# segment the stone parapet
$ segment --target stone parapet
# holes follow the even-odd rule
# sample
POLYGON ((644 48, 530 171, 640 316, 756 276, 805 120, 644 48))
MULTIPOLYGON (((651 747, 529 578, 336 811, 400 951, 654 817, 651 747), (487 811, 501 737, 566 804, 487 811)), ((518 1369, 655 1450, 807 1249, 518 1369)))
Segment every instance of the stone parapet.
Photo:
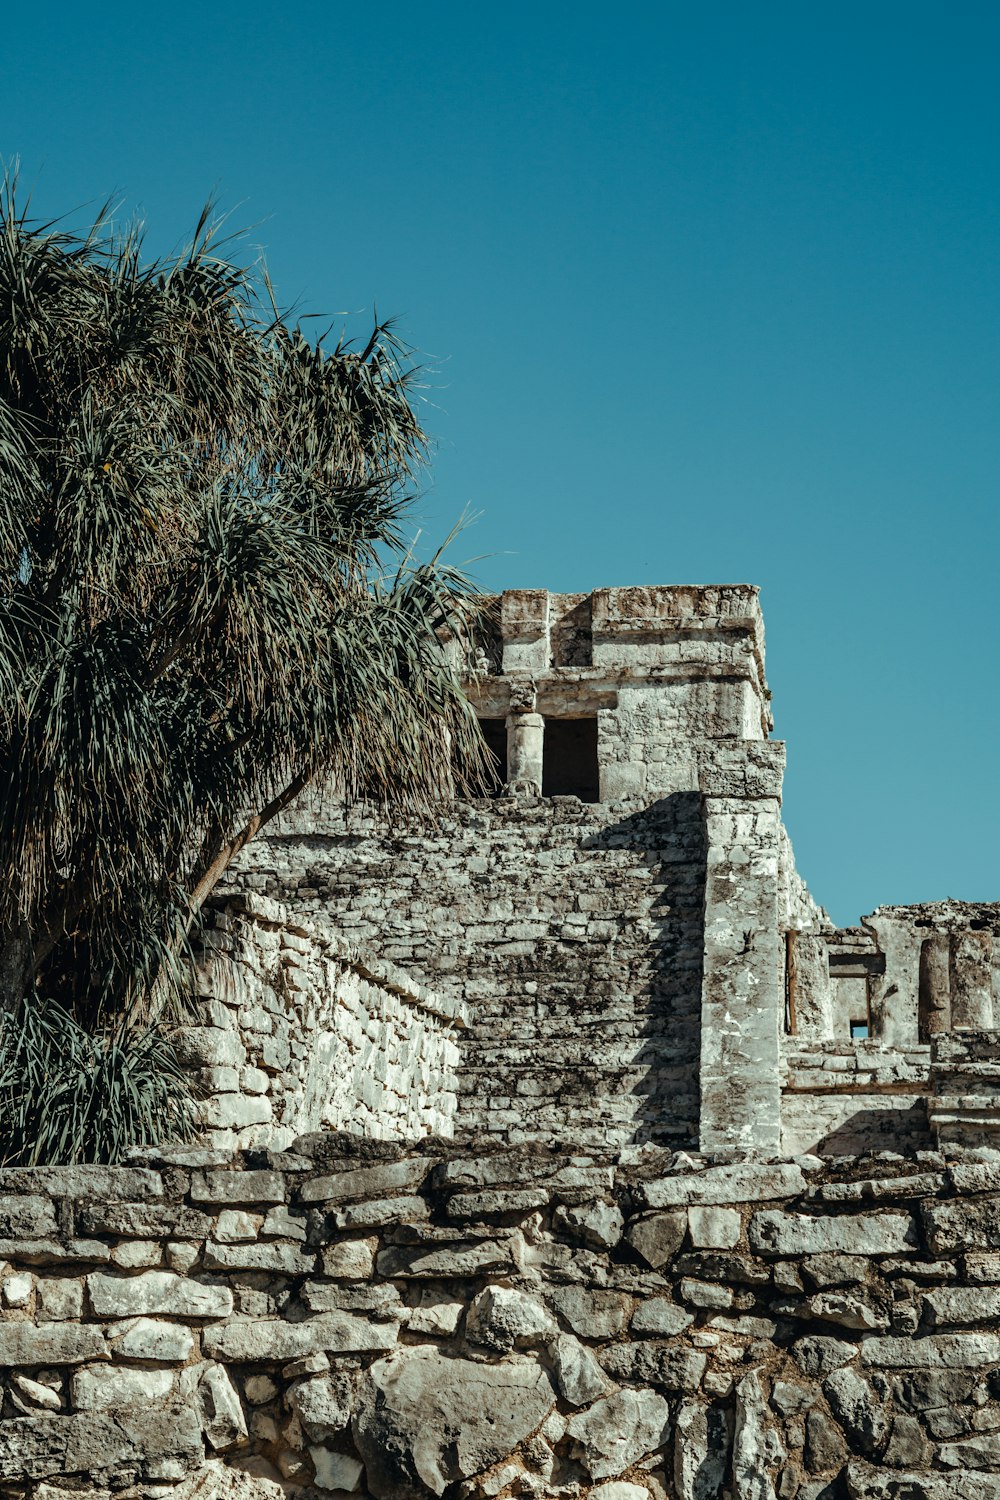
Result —
POLYGON ((440 995, 394 964, 347 940, 323 920, 289 912, 282 904, 252 891, 222 897, 212 908, 193 975, 194 1015, 178 1041, 181 1058, 192 1070, 199 1095, 198 1122, 207 1143, 226 1149, 249 1145, 281 1147, 305 1131, 323 1128, 350 1129, 379 1138, 451 1133, 457 1101, 458 1037, 471 1021, 470 1008, 459 998, 440 995))

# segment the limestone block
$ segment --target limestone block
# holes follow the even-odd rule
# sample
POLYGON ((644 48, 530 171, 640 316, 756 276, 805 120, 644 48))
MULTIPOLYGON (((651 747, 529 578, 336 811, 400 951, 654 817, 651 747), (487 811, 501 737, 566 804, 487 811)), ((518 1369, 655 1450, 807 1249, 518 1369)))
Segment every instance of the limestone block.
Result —
POLYGON ((549 1287, 546 1300, 577 1335, 590 1339, 612 1339, 624 1329, 630 1304, 626 1295, 608 1290, 590 1290, 578 1285, 549 1287))
POLYGON ((0 1296, 4 1307, 11 1309, 23 1309, 27 1307, 31 1299, 33 1288, 33 1276, 29 1273, 19 1273, 6 1277, 0 1284, 0 1296))
POLYGON ((300 1185, 298 1196, 303 1203, 327 1202, 332 1203, 347 1202, 387 1196, 392 1193, 412 1194, 422 1185, 435 1164, 432 1159, 417 1157, 308 1179, 300 1185))
POLYGON ((231 1093, 218 1095, 201 1101, 198 1106, 200 1124, 206 1127, 216 1129, 240 1129, 269 1122, 273 1116, 273 1107, 270 1099, 267 1095, 231 1093))
POLYGON ((256 1241, 260 1224, 260 1219, 242 1210, 224 1210, 218 1215, 212 1235, 215 1240, 224 1244, 231 1244, 256 1241))
POLYGON ((16 1239, 32 1239, 54 1234, 56 1230, 55 1208, 48 1198, 37 1195, 0 1197, 0 1237, 16 1239))
POLYGON ((323 1275, 333 1278, 352 1280, 367 1280, 373 1273, 375 1252, 378 1244, 377 1238, 342 1240, 324 1249, 322 1253, 323 1275))
POLYGON ((466 1337, 471 1341, 505 1354, 514 1348, 526 1349, 548 1341, 557 1334, 557 1325, 545 1308, 532 1297, 519 1290, 502 1286, 488 1286, 473 1299, 466 1320, 466 1337))
POLYGON ((759 1254, 796 1256, 830 1252, 840 1252, 853 1255, 894 1255, 915 1247, 918 1243, 915 1222, 910 1216, 901 1214, 853 1215, 813 1217, 785 1213, 777 1210, 763 1210, 752 1217, 750 1228, 750 1247, 759 1254))
POLYGON ((120 1203, 81 1205, 78 1211, 78 1226, 82 1232, 148 1240, 158 1240, 165 1236, 176 1236, 180 1238, 204 1239, 212 1232, 212 1217, 202 1211, 177 1204, 140 1203, 124 1202, 120 1203))
POLYGON ((353 1425, 354 1440, 366 1467, 368 1487, 377 1500, 422 1500, 427 1490, 440 1497, 449 1484, 481 1472, 504 1459, 543 1422, 554 1405, 555 1395, 547 1372, 532 1360, 515 1354, 500 1364, 478 1364, 462 1358, 447 1358, 434 1349, 417 1346, 376 1362, 364 1375, 353 1425))
POLYGON ((190 1329, 182 1324, 142 1317, 109 1326, 108 1339, 113 1358, 118 1359, 183 1364, 190 1358, 194 1345, 194 1337, 190 1329))
POLYGON ((314 1465, 316 1486, 322 1490, 343 1493, 355 1493, 359 1488, 364 1465, 351 1455, 332 1451, 323 1447, 311 1447, 309 1451, 314 1465))
POLYGON ((520 1245, 513 1240, 454 1243, 444 1247, 424 1244, 389 1246, 376 1256, 377 1273, 387 1279, 402 1278, 464 1279, 502 1272, 515 1272, 519 1269, 517 1255, 520 1245))
POLYGON ((321 1374, 301 1381, 291 1387, 288 1394, 289 1405, 297 1417, 307 1438, 315 1442, 323 1442, 343 1431, 350 1422, 356 1392, 357 1376, 354 1371, 339 1371, 333 1374, 321 1374))
POLYGON ((71 1323, 34 1325, 29 1322, 0 1322, 0 1367, 44 1368, 48 1366, 81 1364, 88 1361, 106 1359, 108 1352, 103 1333, 99 1328, 71 1323))
POLYGON ((625 1235, 628 1241, 652 1269, 658 1270, 674 1257, 683 1243, 687 1228, 687 1218, 683 1210, 649 1215, 631 1222, 625 1235))
POLYGON ((711 1206, 692 1206, 688 1211, 688 1229, 692 1246, 696 1248, 733 1249, 739 1241, 741 1229, 740 1215, 734 1210, 711 1206))
POLYGON ((246 1053, 244 1045, 237 1031, 213 1026, 187 1027, 179 1034, 177 1048, 180 1061, 187 1066, 195 1068, 224 1067, 242 1068, 246 1062, 246 1053))
POLYGON ((804 1375, 815 1377, 825 1375, 852 1361, 857 1353, 857 1347, 842 1340, 827 1336, 811 1336, 798 1340, 793 1347, 793 1355, 804 1375))
POLYGON ((586 1410, 573 1416, 567 1424, 567 1435, 579 1460, 593 1479, 604 1479, 619 1475, 643 1457, 658 1450, 666 1440, 669 1430, 669 1408, 666 1401, 654 1391, 625 1389, 607 1396, 586 1410))
POLYGON ((472 1193, 455 1193, 448 1201, 447 1212, 448 1218, 468 1220, 507 1214, 526 1214, 534 1210, 548 1206, 550 1195, 546 1188, 529 1188, 525 1189, 495 1189, 472 1193))
POLYGON ((192 1176, 191 1196, 194 1202, 227 1205, 279 1204, 288 1201, 283 1173, 266 1170, 236 1171, 209 1170, 192 1176))
POLYGON ((342 1312, 329 1312, 295 1323, 276 1319, 242 1318, 207 1330, 203 1336, 203 1349, 206 1356, 224 1363, 267 1363, 294 1360, 315 1352, 324 1351, 333 1354, 379 1352, 392 1348, 397 1341, 398 1327, 396 1323, 381 1323, 342 1312))
POLYGON ((693 1324, 694 1316, 666 1297, 654 1297, 640 1303, 632 1317, 630 1328, 633 1337, 675 1337, 693 1324))
POLYGON ((676 1418, 673 1467, 673 1477, 677 1500, 715 1500, 720 1495, 728 1467, 732 1436, 727 1413, 718 1409, 712 1409, 691 1398, 686 1398, 680 1404, 676 1418))
POLYGON ((736 1414, 733 1444, 732 1472, 734 1500, 777 1500, 776 1493, 766 1465, 768 1457, 766 1407, 758 1373, 754 1370, 741 1380, 736 1388, 736 1414))
POLYGON ((62 1402, 58 1392, 50 1386, 23 1375, 13 1374, 10 1381, 9 1395, 19 1410, 28 1415, 37 1410, 56 1411, 61 1410, 62 1402))
POLYGON ((95 1315, 99 1317, 124 1317, 163 1314, 179 1317, 222 1318, 230 1315, 233 1307, 233 1293, 229 1288, 215 1284, 204 1284, 169 1271, 149 1271, 133 1276, 119 1276, 103 1273, 94 1273, 87 1277, 88 1296, 95 1315))
POLYGON ((552 1349, 552 1363, 560 1395, 571 1406, 582 1407, 596 1400, 608 1391, 610 1382, 593 1354, 572 1335, 562 1334, 555 1339, 552 1349))
POLYGON ((306 1226, 304 1218, 291 1213, 285 1204, 270 1209, 261 1228, 262 1237, 279 1237, 302 1241, 306 1240, 306 1226))
POLYGON ((864 1340, 860 1346, 861 1364, 875 1370, 887 1368, 942 1369, 974 1368, 1000 1363, 1000 1335, 993 1333, 938 1334, 916 1338, 875 1337, 864 1340))
POLYGON ((921 1215, 929 1247, 935 1255, 948 1254, 962 1250, 995 1249, 1000 1243, 1000 1195, 980 1199, 952 1201, 926 1201, 921 1206, 921 1215))
POLYGON ((41 1277, 37 1284, 38 1316, 40 1321, 59 1321, 77 1319, 81 1316, 83 1304, 83 1284, 79 1280, 68 1278, 55 1278, 41 1277))
POLYGON ((590 1488, 588 1500, 649 1500, 650 1492, 648 1486, 628 1481, 609 1481, 590 1488))
POLYGON ((853 1330, 864 1331, 885 1330, 889 1325, 888 1317, 861 1297, 838 1291, 825 1291, 814 1295, 805 1304, 805 1309, 812 1317, 853 1330))
POLYGON ((173 1390, 175 1378, 173 1371, 159 1370, 131 1369, 109 1365, 99 1365, 81 1369, 73 1374, 71 1382, 71 1403, 77 1411, 142 1408, 165 1400, 173 1390))
POLYGON ((377 1227, 388 1224, 410 1224, 424 1221, 430 1217, 430 1206, 423 1198, 411 1196, 401 1196, 348 1205, 335 1211, 334 1222, 338 1229, 359 1229, 377 1227))
POLYGON ((960 1287, 935 1289, 924 1296, 923 1305, 934 1327, 990 1322, 1000 1326, 1000 1287, 987 1287, 978 1286, 966 1288, 960 1287))
POLYGON ((823 1388, 834 1414, 847 1433, 854 1449, 873 1459, 884 1443, 888 1433, 888 1417, 869 1380, 850 1368, 842 1368, 833 1372, 823 1383, 823 1388))
POLYGON ((0 1423, 0 1480, 13 1480, 23 1486, 26 1481, 77 1476, 93 1481, 104 1472, 132 1470, 154 1478, 164 1469, 172 1470, 172 1479, 181 1479, 203 1460, 204 1452, 198 1418, 190 1406, 169 1404, 151 1410, 91 1411, 10 1419, 0 1423))
POLYGON ((32 1194, 43 1193, 53 1197, 111 1201, 132 1200, 141 1201, 163 1197, 163 1183, 159 1172, 143 1168, 115 1167, 81 1164, 73 1166, 28 1168, 5 1168, 0 1171, 0 1194, 7 1192, 32 1194))
POLYGON ((623 1216, 616 1204, 595 1202, 572 1206, 559 1206, 554 1213, 554 1224, 556 1231, 597 1250, 611 1249, 620 1242, 624 1226, 623 1216))
POLYGON ((286 1491, 284 1486, 260 1473, 231 1467, 222 1460, 210 1460, 198 1466, 197 1472, 181 1484, 168 1490, 169 1500, 286 1500, 286 1491))
POLYGON ((196 1402, 204 1434, 210 1447, 216 1451, 226 1451, 234 1447, 243 1445, 248 1436, 248 1429, 238 1394, 226 1370, 221 1365, 209 1363, 202 1370, 196 1387, 196 1402))
POLYGON ((421 1298, 421 1303, 410 1311, 407 1325, 411 1333, 438 1336, 448 1336, 454 1333, 465 1310, 465 1302, 446 1300, 431 1294, 421 1298))
POLYGON ((643 1185, 643 1195, 650 1208, 697 1205, 724 1205, 736 1203, 754 1203, 791 1197, 804 1192, 806 1185, 802 1169, 794 1163, 771 1165, 751 1163, 736 1163, 729 1165, 709 1167, 697 1174, 680 1174, 657 1179, 643 1185))
POLYGON ((218 1244, 208 1241, 203 1251, 203 1265, 206 1270, 236 1270, 265 1271, 288 1277, 311 1274, 315 1268, 316 1258, 314 1252, 305 1252, 290 1244, 281 1242, 260 1243, 218 1244))
POLYGON ((889 1470, 880 1465, 872 1468, 861 1459, 852 1459, 846 1469, 847 1493, 851 1500, 897 1500, 908 1493, 924 1500, 997 1500, 997 1473, 972 1472, 935 1474, 924 1470, 889 1470))

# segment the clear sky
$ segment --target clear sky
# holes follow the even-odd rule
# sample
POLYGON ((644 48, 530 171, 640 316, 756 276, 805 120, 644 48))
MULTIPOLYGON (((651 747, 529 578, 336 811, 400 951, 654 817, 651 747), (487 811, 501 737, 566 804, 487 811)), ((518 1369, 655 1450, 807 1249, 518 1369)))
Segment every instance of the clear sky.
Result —
POLYGON ((264 249, 281 298, 311 311, 396 313, 429 367, 426 418, 437 444, 418 510, 429 535, 441 535, 466 506, 483 514, 457 545, 484 585, 582 590, 605 584, 750 581, 762 586, 777 729, 789 748, 785 811, 802 873, 838 922, 851 922, 880 902, 998 898, 998 476, 1000 472, 1000 7, 983 3, 671 3, 348 4, 43 4, 6 12, 0 154, 19 157, 39 211, 56 214, 114 191, 146 217, 154 250, 181 239, 211 191, 264 249))

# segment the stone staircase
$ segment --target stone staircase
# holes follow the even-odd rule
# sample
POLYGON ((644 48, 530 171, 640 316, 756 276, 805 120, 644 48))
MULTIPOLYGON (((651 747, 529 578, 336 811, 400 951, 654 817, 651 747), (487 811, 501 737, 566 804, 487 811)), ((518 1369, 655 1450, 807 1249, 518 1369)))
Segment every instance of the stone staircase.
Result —
POLYGON ((944 1032, 932 1039, 928 1119, 939 1146, 989 1147, 1000 1150, 1000 1030, 944 1032))

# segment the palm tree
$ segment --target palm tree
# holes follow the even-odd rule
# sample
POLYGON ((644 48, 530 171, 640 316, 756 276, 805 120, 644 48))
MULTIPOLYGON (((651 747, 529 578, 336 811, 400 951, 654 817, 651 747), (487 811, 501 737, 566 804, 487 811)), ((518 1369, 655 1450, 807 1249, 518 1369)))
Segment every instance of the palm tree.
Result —
POLYGON ((427 447, 412 400, 414 373, 390 325, 379 321, 364 346, 314 340, 278 315, 265 272, 238 263, 205 210, 190 247, 166 260, 144 261, 141 229, 117 230, 104 212, 87 235, 31 220, 9 181, 0 196, 0 1007, 13 1013, 33 994, 52 994, 91 1029, 119 1016, 145 1022, 158 1013, 186 935, 203 902, 246 841, 318 777, 337 795, 416 809, 477 784, 484 752, 446 638, 464 636, 478 606, 465 580, 440 561, 415 566, 401 542, 413 474, 427 447))

